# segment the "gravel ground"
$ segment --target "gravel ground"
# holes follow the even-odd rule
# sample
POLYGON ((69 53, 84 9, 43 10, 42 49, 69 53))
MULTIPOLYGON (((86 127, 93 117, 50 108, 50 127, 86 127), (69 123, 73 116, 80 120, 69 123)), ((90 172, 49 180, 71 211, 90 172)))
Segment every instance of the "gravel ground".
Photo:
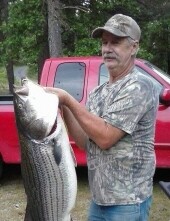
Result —
MULTIPOLYGON (((16 165, 5 166, 4 174, 0 182, 0 221, 23 221, 24 219, 25 207, 26 203, 26 199, 23 186, 22 179, 20 171, 20 166, 16 165)), ((154 186, 153 203, 151 211, 150 220, 148 221, 170 221, 170 200, 163 192, 158 184, 158 180, 170 181, 170 170, 160 169, 156 171, 154 179, 154 186)), ((87 168, 85 167, 83 168, 77 168, 78 184, 78 192, 76 204, 72 215, 74 221, 87 221, 87 213, 89 205, 90 197, 87 178, 87 168)))

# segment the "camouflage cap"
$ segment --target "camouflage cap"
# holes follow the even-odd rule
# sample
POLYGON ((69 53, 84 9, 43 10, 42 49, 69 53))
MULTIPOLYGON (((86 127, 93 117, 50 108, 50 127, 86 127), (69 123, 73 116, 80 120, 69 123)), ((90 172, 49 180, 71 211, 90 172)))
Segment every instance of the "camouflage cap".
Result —
POLYGON ((100 38, 102 35, 103 31, 106 31, 111 33, 117 36, 124 37, 128 36, 135 40, 139 41, 140 40, 141 32, 140 28, 136 22, 135 20, 128 16, 121 14, 117 14, 113 16, 106 22, 106 23, 104 27, 99 27, 93 30, 92 35, 93 38, 100 38))

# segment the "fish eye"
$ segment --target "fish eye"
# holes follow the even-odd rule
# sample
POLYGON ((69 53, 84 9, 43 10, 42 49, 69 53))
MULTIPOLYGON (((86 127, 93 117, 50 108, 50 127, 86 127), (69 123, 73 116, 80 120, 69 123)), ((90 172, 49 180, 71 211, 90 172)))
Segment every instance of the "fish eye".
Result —
POLYGON ((22 104, 20 102, 18 105, 19 110, 20 109, 22 108, 22 104))

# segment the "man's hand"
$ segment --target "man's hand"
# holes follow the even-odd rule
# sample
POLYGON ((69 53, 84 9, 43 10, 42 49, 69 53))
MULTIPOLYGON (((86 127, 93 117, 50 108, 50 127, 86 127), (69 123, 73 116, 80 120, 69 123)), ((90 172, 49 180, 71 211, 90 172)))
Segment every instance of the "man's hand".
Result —
POLYGON ((59 103, 60 107, 62 105, 67 105, 67 102, 71 96, 71 95, 64 90, 62 89, 50 87, 44 87, 44 90, 49 93, 52 93, 57 95, 59 99, 59 103))

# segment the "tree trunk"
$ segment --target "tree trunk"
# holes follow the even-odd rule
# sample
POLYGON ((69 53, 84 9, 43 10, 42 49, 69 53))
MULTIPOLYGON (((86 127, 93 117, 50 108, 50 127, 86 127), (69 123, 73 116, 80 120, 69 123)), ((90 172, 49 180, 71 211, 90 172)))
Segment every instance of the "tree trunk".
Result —
POLYGON ((49 47, 48 42, 48 38, 47 36, 47 41, 43 43, 43 44, 37 59, 38 69, 38 83, 40 80, 42 71, 44 63, 44 62, 48 57, 49 59, 49 47))
POLYGON ((14 77, 13 62, 12 60, 9 60, 6 66, 7 75, 9 86, 9 91, 12 95, 13 91, 14 77))
MULTIPOLYGON (((37 39, 37 44, 43 45, 42 46, 39 53, 37 60, 38 68, 38 82, 40 81, 42 70, 44 63, 45 59, 49 58, 50 54, 49 56, 49 51, 48 36, 48 19, 46 16, 46 22, 44 24, 43 32, 43 36, 41 36, 38 38, 37 39)), ((46 8, 45 10, 47 10, 46 8)))
POLYGON ((167 29, 167 47, 168 45, 167 50, 167 64, 168 68, 167 69, 168 74, 170 75, 170 29, 168 26, 167 29))
MULTIPOLYGON (((13 62, 10 58, 7 62, 6 67, 7 76, 9 87, 9 92, 12 93, 13 93, 14 76, 13 63, 13 62)), ((0 0, 0 23, 7 22, 8 20, 8 6, 9 0, 0 0)), ((4 37, 5 39, 6 37, 3 32, 0 32, 0 41, 3 41, 4 37)))
POLYGON ((48 16, 48 35, 49 49, 50 57, 57 57, 62 56, 62 47, 61 30, 61 21, 60 23, 61 15, 61 10, 60 1, 58 0, 47 0, 48 16))

